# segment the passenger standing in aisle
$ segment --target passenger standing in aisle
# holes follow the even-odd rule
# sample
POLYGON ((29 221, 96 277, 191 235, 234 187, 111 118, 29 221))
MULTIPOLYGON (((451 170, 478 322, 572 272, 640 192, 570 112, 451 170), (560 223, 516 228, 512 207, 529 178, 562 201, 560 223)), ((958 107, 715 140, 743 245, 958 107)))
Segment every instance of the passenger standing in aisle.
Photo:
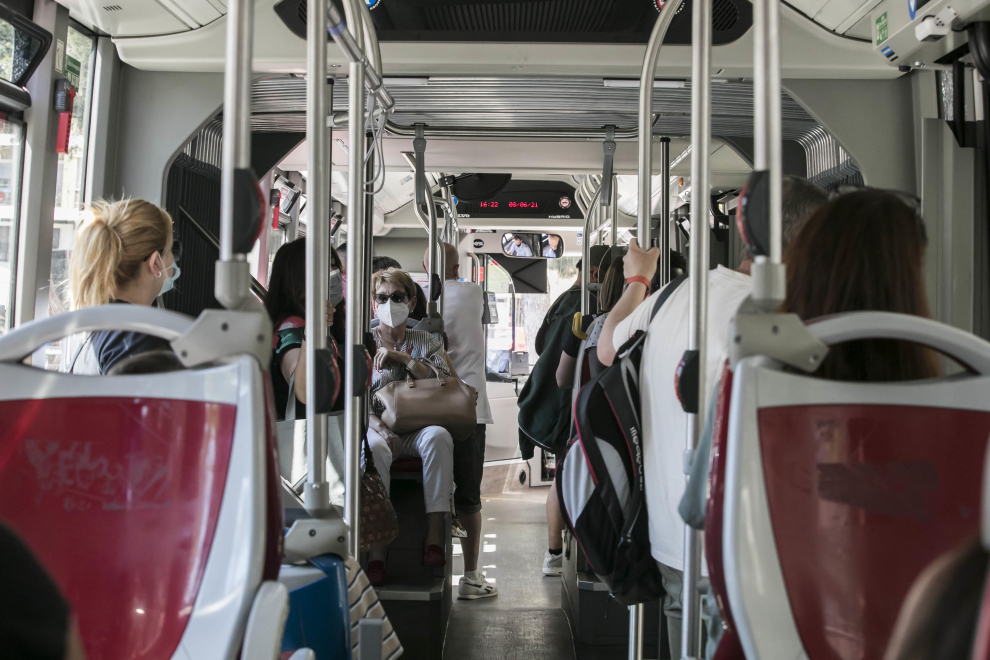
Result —
MULTIPOLYGON (((557 385, 556 374, 565 338, 571 331, 574 314, 581 311, 581 262, 578 261, 578 279, 550 308, 536 337, 535 346, 539 357, 518 399, 519 411, 519 439, 522 458, 527 459, 534 457, 534 445, 563 450, 569 433, 571 389, 560 389, 557 385)), ((544 575, 558 575, 562 567, 562 537, 564 522, 560 512, 555 486, 551 486, 546 503, 546 511, 548 526, 548 549, 544 557, 543 570, 544 575)), ((589 283, 597 283, 600 268, 609 268, 605 257, 611 252, 607 246, 592 246, 590 250, 589 283)), ((593 315, 597 309, 597 298, 592 292, 588 311, 593 315)))
MULTIPOLYGON (((627 289, 606 320, 599 340, 598 357, 604 365, 612 364, 617 350, 638 331, 648 331, 644 348, 640 394, 643 431, 643 457, 652 554, 659 564, 666 593, 663 607, 667 620, 671 657, 680 657, 683 565, 684 524, 677 509, 686 484, 683 463, 687 417, 676 394, 674 375, 688 346, 689 332, 689 286, 679 286, 650 321, 657 292, 647 298, 648 284, 656 271, 658 250, 643 251, 633 240, 625 259, 627 289)), ((744 249, 740 267, 736 271, 720 266, 709 272, 707 351, 705 379, 708 400, 718 378, 721 361, 728 349, 731 318, 753 287, 748 273, 753 256, 744 249)), ((785 247, 817 209, 827 201, 826 192, 806 180, 794 177, 783 177, 783 239, 785 247)))
POLYGON ((489 583, 477 568, 482 536, 482 520, 481 483, 483 475, 487 424, 493 424, 486 389, 485 341, 483 324, 484 292, 478 284, 459 281, 459 253, 453 245, 444 242, 445 258, 444 288, 445 304, 444 325, 449 344, 447 351, 455 371, 463 381, 477 390, 477 425, 474 434, 468 439, 454 443, 454 502, 457 515, 467 534, 461 541, 464 572, 458 587, 458 597, 462 599, 475 599, 496 596, 498 592, 494 584, 489 583))

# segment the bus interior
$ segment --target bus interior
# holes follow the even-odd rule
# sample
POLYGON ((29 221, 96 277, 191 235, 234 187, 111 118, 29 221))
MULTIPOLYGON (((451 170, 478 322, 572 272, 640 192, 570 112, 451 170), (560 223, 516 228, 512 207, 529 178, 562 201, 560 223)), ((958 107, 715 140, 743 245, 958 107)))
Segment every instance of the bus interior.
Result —
MULTIPOLYGON (((990 424, 990 152, 990 2, 970 0, 0 0, 0 522, 21 536, 67 597, 86 658, 391 660, 400 654, 411 659, 750 658, 880 658, 892 637, 894 620, 921 570, 905 558, 902 585, 871 578, 905 517, 906 555, 930 561, 979 528, 990 544, 990 501, 980 497, 990 424), (737 381, 725 403, 725 522, 684 536, 683 640, 673 649, 664 595, 626 605, 568 528, 559 575, 544 575, 548 500, 562 456, 537 445, 530 458, 519 420, 520 396, 539 361, 538 336, 553 302, 575 289, 586 304, 606 274, 590 275, 592 247, 605 246, 614 260, 636 245, 660 248, 664 286, 672 253, 684 258, 691 297, 692 348, 705 343, 705 279, 714 268, 739 269, 754 238, 743 208, 768 226, 753 285, 750 332, 771 332, 733 360, 737 381), (465 567, 457 525, 445 518, 442 567, 422 565, 426 524, 420 461, 392 462, 390 499, 399 523, 384 582, 371 591, 388 620, 357 616, 347 593, 370 561, 357 532, 366 499, 361 445, 367 429, 372 258, 389 257, 426 293, 433 331, 444 328, 443 242, 457 248, 460 280, 483 291, 484 383, 491 412, 484 441, 479 569, 498 592, 494 599, 457 599, 465 567), (848 188, 893 190, 914 200, 928 241, 922 276, 932 319, 917 323, 858 312, 777 335, 784 282, 780 229, 781 177, 800 177, 836 196, 848 188), (883 466, 863 490, 830 496, 821 476, 808 532, 775 527, 779 510, 769 432, 754 421, 760 406, 836 408, 873 400, 892 406, 936 406, 900 431, 976 437, 955 450, 918 440, 913 458, 873 460, 865 443, 854 457, 780 453, 783 475, 823 474, 825 463, 883 466), (167 211, 182 249, 182 278, 149 311, 122 304, 75 309, 69 265, 82 215, 95 201, 145 199, 167 211), (335 410, 308 410, 283 442, 271 398, 272 321, 262 307, 279 248, 307 236, 305 308, 318 318, 327 299, 331 245, 346 267, 347 322, 335 377, 308 384, 313 398, 335 391, 335 410), (791 355, 815 346, 872 336, 917 341, 955 360, 945 376, 918 384, 800 385, 791 355), (184 368, 159 375, 74 376, 70 335, 116 329, 153 334, 169 341, 184 368), (844 558, 849 574, 797 575, 790 544, 844 515, 867 538, 844 558), (896 465, 941 465, 946 453, 955 461, 923 488, 927 514, 900 515, 896 465), (704 649, 699 593, 717 593, 730 643, 704 649), (952 475, 973 488, 958 496, 952 475)), ((313 372, 329 344, 326 320, 306 325, 302 357, 313 372)), ((703 376, 686 434, 688 464, 708 408, 703 376)), ((990 659, 990 603, 986 600, 968 658, 990 659)), ((825 417, 815 431, 793 445, 816 447, 825 417)))

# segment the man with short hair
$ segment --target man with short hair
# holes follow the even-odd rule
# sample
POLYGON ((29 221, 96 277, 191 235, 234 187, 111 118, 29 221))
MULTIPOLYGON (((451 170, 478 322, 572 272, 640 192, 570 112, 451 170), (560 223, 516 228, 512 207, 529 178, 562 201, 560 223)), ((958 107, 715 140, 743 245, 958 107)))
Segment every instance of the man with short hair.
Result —
MULTIPOLYGON (((617 350, 638 331, 647 331, 640 371, 640 388, 644 470, 651 550, 660 567, 666 594, 663 607, 667 618, 671 657, 681 658, 681 615, 682 603, 684 523, 677 509, 686 484, 683 463, 687 417, 676 395, 674 376, 689 341, 689 286, 678 286, 651 320, 651 314, 659 291, 649 296, 649 283, 657 267, 658 248, 643 250, 633 240, 624 259, 627 288, 606 319, 599 339, 598 358, 605 365, 612 364, 617 350)), ((736 271, 720 266, 709 272, 707 348, 705 370, 706 400, 710 399, 729 345, 730 323, 742 301, 751 293, 752 285, 749 272, 753 256, 746 248, 741 255, 742 263, 736 271)), ((821 188, 801 178, 783 177, 783 233, 784 247, 800 230, 815 211, 827 202, 827 195, 821 188)))
POLYGON ((511 256, 522 257, 532 257, 533 255, 531 247, 528 243, 523 241, 523 236, 516 234, 518 235, 513 236, 512 241, 506 248, 506 253, 511 256))
MULTIPOLYGON (((458 597, 462 599, 476 599, 497 596, 497 588, 477 569, 482 535, 481 494, 480 490, 483 474, 487 424, 493 424, 486 388, 485 342, 483 325, 484 293, 478 284, 458 280, 459 268, 459 253, 453 245, 444 242, 445 257, 444 306, 444 327, 449 343, 447 350, 449 360, 459 378, 478 391, 476 431, 468 439, 454 443, 454 503, 457 515, 466 532, 461 541, 464 574, 458 585, 458 597)), ((424 259, 424 270, 428 258, 428 252, 424 259)))

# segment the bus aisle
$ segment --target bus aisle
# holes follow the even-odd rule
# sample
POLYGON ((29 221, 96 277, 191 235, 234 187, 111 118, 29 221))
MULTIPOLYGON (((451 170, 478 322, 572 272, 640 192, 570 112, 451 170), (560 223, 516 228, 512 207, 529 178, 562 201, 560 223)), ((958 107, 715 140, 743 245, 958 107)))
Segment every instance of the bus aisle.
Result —
MULTIPOLYGON (((575 654, 567 619, 561 607, 561 586, 559 577, 544 577, 540 564, 546 548, 546 527, 545 504, 547 488, 525 488, 519 491, 483 493, 484 536, 479 565, 489 581, 499 588, 499 597, 476 600, 457 600, 456 589, 446 635, 444 654, 445 660, 573 660, 575 654)), ((453 572, 456 585, 463 570, 460 548, 455 540, 453 572)))

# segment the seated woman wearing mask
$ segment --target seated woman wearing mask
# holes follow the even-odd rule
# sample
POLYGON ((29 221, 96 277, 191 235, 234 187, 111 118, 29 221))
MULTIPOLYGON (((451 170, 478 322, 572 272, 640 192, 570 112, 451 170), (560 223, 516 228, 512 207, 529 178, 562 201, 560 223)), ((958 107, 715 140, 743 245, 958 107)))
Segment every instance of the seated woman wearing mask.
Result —
MULTIPOLYGON (((279 249, 273 261, 265 305, 274 328, 271 374, 276 413, 279 420, 284 419, 289 399, 289 383, 293 382, 295 397, 296 419, 305 419, 306 413, 305 315, 306 277, 305 238, 301 238, 284 245, 279 249)), ((326 321, 329 337, 328 348, 335 356, 339 356, 338 343, 343 340, 344 319, 343 286, 340 270, 340 260, 331 247, 330 300, 326 304, 326 321)))
MULTIPOLYGON (((388 491, 390 485, 389 472, 393 458, 420 457, 423 463, 423 484, 428 526, 423 561, 427 566, 444 566, 445 553, 443 548, 445 513, 450 510, 450 498, 453 487, 453 439, 447 430, 439 426, 429 426, 403 436, 396 435, 379 418, 385 410, 375 394, 390 383, 405 379, 407 371, 414 379, 435 378, 434 372, 427 363, 432 364, 442 376, 450 376, 442 345, 428 333, 407 328, 406 319, 417 302, 413 281, 406 272, 391 267, 372 276, 372 305, 380 324, 372 331, 378 352, 374 354, 368 439, 375 465, 388 491)), ((385 578, 384 547, 371 551, 366 573, 373 585, 380 585, 385 578)))
MULTIPOLYGON (((70 257, 70 300, 73 309, 116 303, 152 306, 158 296, 170 290, 181 272, 177 263, 181 252, 181 244, 173 239, 171 218, 165 210, 144 200, 126 199, 114 202, 95 202, 83 215, 75 244, 70 257)), ((150 351, 172 351, 168 340, 141 333, 106 330, 72 338, 68 342, 62 365, 64 371, 79 374, 106 374, 124 358, 150 351)))

